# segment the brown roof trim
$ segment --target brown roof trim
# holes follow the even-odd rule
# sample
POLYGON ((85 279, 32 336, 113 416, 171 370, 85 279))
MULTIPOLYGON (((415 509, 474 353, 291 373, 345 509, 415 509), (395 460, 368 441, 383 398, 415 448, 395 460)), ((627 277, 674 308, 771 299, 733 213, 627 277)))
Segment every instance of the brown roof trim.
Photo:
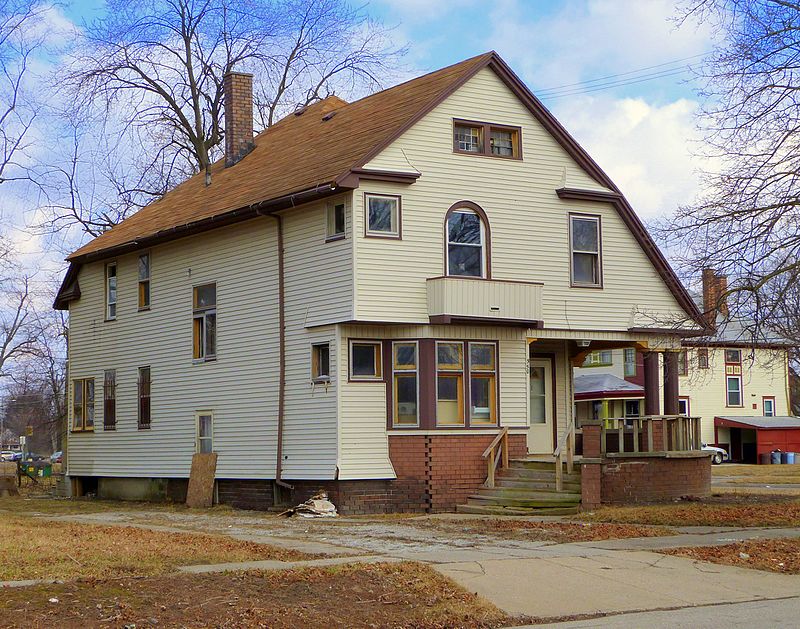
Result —
POLYGON ((519 327, 534 329, 542 329, 544 324, 542 320, 529 320, 485 317, 477 317, 446 315, 433 315, 429 317, 429 324, 434 325, 465 324, 466 325, 489 325, 519 327))
POLYGON ((718 348, 725 347, 747 349, 747 348, 768 349, 780 349, 785 350, 796 346, 795 344, 787 342, 783 343, 779 342, 757 342, 735 341, 704 341, 700 339, 695 339, 682 342, 683 346, 700 348, 707 347, 713 347, 718 348))
POLYGON ((575 401, 591 401, 608 398, 609 399, 634 399, 638 400, 644 398, 644 389, 640 391, 620 391, 616 390, 610 391, 592 391, 579 393, 575 393, 574 396, 575 401))
POLYGON ((168 229, 146 237, 94 252, 68 258, 71 264, 54 302, 54 309, 66 309, 69 302, 80 297, 80 291, 69 290, 71 277, 76 277, 81 264, 125 254, 138 250, 254 218, 266 214, 290 208, 340 193, 344 188, 328 183, 260 203, 168 229))
POLYGON ((359 168, 355 168, 336 179, 336 185, 341 187, 350 188, 358 188, 361 180, 408 184, 413 184, 422 174, 416 172, 390 171, 383 171, 359 168))
MULTIPOLYGON (((707 322, 663 255, 630 205, 610 180, 605 185, 613 188, 614 192, 596 191, 568 188, 562 188, 556 189, 556 193, 560 199, 611 203, 627 226, 679 304, 695 321, 703 326, 703 334, 707 334, 707 322)), ((631 331, 640 331, 632 328, 631 331)))
POLYGON ((69 266, 53 303, 53 308, 59 310, 66 310, 70 301, 80 299, 81 293, 77 277, 81 265, 71 262, 69 266))
POLYGON ((707 332, 705 329, 701 330, 693 330, 681 328, 660 328, 638 327, 631 327, 627 330, 632 333, 661 334, 677 335, 683 338, 704 336, 707 332))

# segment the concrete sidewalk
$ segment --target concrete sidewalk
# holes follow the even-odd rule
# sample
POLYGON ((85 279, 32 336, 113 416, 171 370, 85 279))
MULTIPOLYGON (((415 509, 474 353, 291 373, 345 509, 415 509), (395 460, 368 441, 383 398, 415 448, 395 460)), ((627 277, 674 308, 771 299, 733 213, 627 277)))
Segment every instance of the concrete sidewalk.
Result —
POLYGON ((483 596, 508 613, 544 618, 628 612, 792 597, 800 594, 800 576, 784 575, 706 563, 643 551, 594 550, 590 555, 561 556, 545 558, 496 560, 435 564, 435 568, 470 590, 483 596))

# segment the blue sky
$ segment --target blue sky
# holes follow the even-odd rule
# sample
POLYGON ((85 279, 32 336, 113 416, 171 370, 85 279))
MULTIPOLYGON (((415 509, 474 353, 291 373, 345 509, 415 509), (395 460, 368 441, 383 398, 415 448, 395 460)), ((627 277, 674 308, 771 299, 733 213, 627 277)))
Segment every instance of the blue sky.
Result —
MULTIPOLYGON (((695 118, 698 102, 689 66, 712 47, 709 31, 691 24, 678 28, 674 20, 677 0, 371 0, 363 6, 370 15, 391 27, 394 44, 409 46, 402 78, 418 75, 492 49, 497 50, 622 189, 645 223, 669 215, 680 205, 690 203, 699 190, 697 168, 709 165, 695 155, 701 148, 695 118)), ((75 0, 61 8, 66 18, 79 26, 103 13, 104 0, 75 0)), ((41 249, 36 239, 29 239, 24 248, 32 253, 41 249)))
MULTIPOLYGON (((513 68, 613 178, 646 221, 670 214, 679 205, 689 203, 698 191, 697 168, 706 164, 692 155, 700 149, 694 116, 698 105, 689 66, 712 47, 709 31, 688 23, 679 29, 675 21, 677 0, 371 0, 363 6, 370 15, 393 28, 392 35, 397 45, 408 45, 407 70, 410 76, 433 70, 494 48, 513 68)), ((100 14, 103 0, 76 0, 65 8, 68 18, 79 23, 100 14)))

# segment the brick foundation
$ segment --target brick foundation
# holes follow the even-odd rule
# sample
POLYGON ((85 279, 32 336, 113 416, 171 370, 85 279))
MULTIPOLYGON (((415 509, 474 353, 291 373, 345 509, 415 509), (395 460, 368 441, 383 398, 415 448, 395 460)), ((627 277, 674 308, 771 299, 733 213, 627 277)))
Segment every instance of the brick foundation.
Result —
POLYGON ((272 507, 274 503, 274 481, 270 480, 217 479, 217 486, 218 499, 220 504, 226 504, 241 509, 266 510, 272 507))
MULTIPOLYGON (((710 495, 711 467, 708 455, 696 453, 677 456, 661 452, 647 455, 606 457, 601 456, 600 422, 585 422, 583 429, 583 458, 581 470, 582 509, 592 509, 604 504, 627 504, 646 503, 675 500, 685 496, 704 497, 710 495)), ((660 423, 652 424, 654 448, 663 446, 663 430, 660 423)))
POLYGON ((602 465, 601 492, 602 503, 630 504, 676 500, 684 496, 703 497, 710 495, 711 471, 709 456, 686 458, 648 457, 642 458, 617 458, 602 465))

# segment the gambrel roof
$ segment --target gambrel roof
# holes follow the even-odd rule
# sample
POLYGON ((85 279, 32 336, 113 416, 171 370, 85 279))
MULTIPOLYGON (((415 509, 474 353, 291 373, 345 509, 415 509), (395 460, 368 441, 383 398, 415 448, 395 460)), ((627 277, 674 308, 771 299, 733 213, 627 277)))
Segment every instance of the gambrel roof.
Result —
POLYGON ((497 54, 492 51, 406 82, 349 104, 333 95, 283 119, 254 138, 255 148, 237 164, 226 167, 223 159, 211 166, 211 183, 207 187, 204 173, 199 173, 67 257, 71 264, 54 306, 61 308, 81 294, 76 281, 79 264, 118 255, 217 227, 238 222, 357 187, 359 179, 376 179, 413 183, 420 173, 369 171, 363 166, 483 68, 491 68, 571 157, 605 192, 562 188, 556 191, 561 198, 594 200, 612 203, 682 308, 701 325, 705 324, 701 314, 627 201, 606 174, 521 81, 497 54))

